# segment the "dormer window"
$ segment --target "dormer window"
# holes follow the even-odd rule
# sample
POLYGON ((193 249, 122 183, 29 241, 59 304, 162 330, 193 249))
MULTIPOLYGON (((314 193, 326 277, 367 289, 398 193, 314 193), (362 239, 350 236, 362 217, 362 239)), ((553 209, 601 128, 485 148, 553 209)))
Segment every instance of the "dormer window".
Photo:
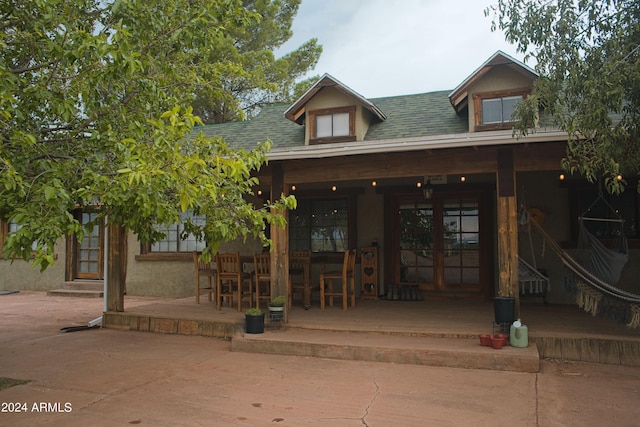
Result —
POLYGON ((520 89, 514 90, 474 94, 475 118, 475 126, 476 130, 491 130, 508 129, 512 127, 512 122, 511 118, 517 104, 522 101, 530 91, 529 89, 520 89))
POLYGON ((310 143, 322 143, 355 141, 355 117, 356 107, 354 106, 314 110, 309 112, 310 130, 310 143))
POLYGON ((510 96, 497 98, 485 99, 482 100, 482 125, 502 124, 511 122, 511 117, 517 103, 522 101, 523 97, 519 95, 517 96, 510 96))

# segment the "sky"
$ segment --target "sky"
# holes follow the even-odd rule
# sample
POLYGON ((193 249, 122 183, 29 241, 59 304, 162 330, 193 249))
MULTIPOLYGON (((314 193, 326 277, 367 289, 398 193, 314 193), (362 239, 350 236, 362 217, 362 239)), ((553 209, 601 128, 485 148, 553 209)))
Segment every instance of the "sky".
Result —
POLYGON ((302 0, 292 26, 293 36, 276 54, 292 51, 314 36, 323 47, 323 52, 315 68, 308 76, 328 74, 366 98, 374 98, 454 89, 499 49, 521 62, 525 56, 516 52, 516 47, 505 42, 502 31, 491 32, 491 17, 485 17, 484 9, 498 0, 302 0))

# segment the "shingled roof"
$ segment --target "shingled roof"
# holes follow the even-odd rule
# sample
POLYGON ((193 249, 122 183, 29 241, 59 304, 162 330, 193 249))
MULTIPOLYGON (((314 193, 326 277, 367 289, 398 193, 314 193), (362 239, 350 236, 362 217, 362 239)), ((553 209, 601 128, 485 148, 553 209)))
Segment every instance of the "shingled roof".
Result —
MULTIPOLYGON (((429 93, 370 99, 387 117, 385 121, 372 123, 363 141, 375 141, 392 139, 464 133, 468 131, 467 118, 465 114, 458 115, 451 106, 448 96, 449 90, 429 93)), ((232 148, 253 149, 260 142, 268 139, 272 141, 274 149, 305 146, 305 131, 303 125, 299 125, 287 119, 284 114, 288 106, 266 106, 253 120, 210 125, 195 128, 196 132, 202 132, 208 137, 222 136, 232 148)))

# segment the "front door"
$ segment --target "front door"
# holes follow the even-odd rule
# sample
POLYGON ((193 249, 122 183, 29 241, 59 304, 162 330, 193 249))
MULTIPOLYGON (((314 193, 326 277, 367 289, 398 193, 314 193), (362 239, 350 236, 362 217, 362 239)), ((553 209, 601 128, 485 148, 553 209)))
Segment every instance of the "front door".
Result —
MULTIPOLYGON (((104 237, 104 228, 101 223, 92 226, 88 233, 86 230, 82 240, 78 242, 76 239, 75 248, 73 256, 74 262, 74 279, 103 279, 104 261, 103 255, 104 237)), ((98 216, 96 213, 88 212, 79 213, 83 226, 90 223, 95 222, 98 216)))
POLYGON ((483 222, 483 197, 481 192, 455 193, 438 192, 429 200, 414 195, 396 196, 398 212, 394 246, 397 251, 394 255, 394 283, 400 285, 417 285, 426 294, 475 297, 485 294, 489 286, 486 279, 490 256, 484 248, 490 246, 486 240, 483 222))

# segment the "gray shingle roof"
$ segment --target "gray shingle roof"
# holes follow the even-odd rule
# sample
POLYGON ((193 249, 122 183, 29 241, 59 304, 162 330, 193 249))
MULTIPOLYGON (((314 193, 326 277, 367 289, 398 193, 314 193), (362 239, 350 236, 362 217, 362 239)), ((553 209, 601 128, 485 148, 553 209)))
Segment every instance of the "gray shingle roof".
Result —
MULTIPOLYGON (((371 124, 364 141, 373 141, 402 138, 463 133, 468 131, 467 114, 456 114, 450 103, 448 96, 449 90, 429 93, 370 99, 388 118, 384 121, 371 124)), ((304 127, 285 118, 284 113, 289 106, 271 106, 263 108, 257 117, 249 121, 226 123, 196 127, 195 132, 202 132, 208 137, 222 136, 232 148, 252 149, 260 142, 269 139, 273 142, 273 148, 295 147, 304 145, 304 127)))

